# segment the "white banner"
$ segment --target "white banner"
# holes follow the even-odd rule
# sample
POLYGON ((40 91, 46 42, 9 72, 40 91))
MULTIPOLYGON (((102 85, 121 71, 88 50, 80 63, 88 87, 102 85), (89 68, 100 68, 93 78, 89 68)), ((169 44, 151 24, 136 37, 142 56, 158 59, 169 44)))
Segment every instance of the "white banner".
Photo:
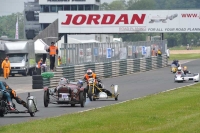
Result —
POLYGON ((199 21, 200 23, 200 10, 150 10, 146 11, 132 10, 123 10, 125 11, 119 10, 121 11, 83 11, 85 12, 79 11, 59 11, 59 33, 124 33, 147 32, 160 32, 164 33, 169 32, 173 33, 176 32, 200 32, 199 21))
POLYGON ((91 62, 92 60, 91 52, 91 48, 87 48, 86 51, 86 62, 91 62))

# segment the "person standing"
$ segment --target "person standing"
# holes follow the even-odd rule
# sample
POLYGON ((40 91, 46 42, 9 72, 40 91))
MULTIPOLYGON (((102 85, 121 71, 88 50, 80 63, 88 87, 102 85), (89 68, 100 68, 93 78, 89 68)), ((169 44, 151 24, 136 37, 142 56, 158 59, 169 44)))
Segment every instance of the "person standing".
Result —
POLYGON ((54 42, 51 42, 51 46, 47 49, 47 53, 48 51, 50 55, 50 70, 53 71, 55 66, 55 57, 58 53, 58 48, 56 47, 54 42))
POLYGON ((8 79, 9 75, 11 69, 10 62, 8 59, 8 55, 2 63, 2 67, 4 75, 4 78, 7 79, 8 79))

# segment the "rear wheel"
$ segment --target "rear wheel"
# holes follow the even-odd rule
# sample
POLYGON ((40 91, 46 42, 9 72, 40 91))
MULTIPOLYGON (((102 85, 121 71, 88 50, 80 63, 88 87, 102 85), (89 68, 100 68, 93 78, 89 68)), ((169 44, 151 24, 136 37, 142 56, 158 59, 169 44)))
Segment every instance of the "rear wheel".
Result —
POLYGON ((46 91, 44 91, 44 107, 48 107, 49 101, 49 97, 48 90, 46 91))
POLYGON ((0 117, 4 117, 4 114, 2 113, 0 113, 0 117))
POLYGON ((91 86, 89 86, 88 92, 88 96, 91 102, 92 100, 93 102, 93 92, 92 94, 93 87, 91 86))
POLYGON ((79 96, 80 100, 81 107, 84 107, 85 105, 85 99, 84 92, 80 92, 79 96))

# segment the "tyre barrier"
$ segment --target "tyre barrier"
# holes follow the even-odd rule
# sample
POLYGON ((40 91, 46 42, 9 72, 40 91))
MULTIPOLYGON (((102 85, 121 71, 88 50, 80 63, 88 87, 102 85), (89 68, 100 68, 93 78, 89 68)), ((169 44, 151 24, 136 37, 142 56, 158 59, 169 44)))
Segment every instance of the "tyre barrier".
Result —
POLYGON ((43 89, 43 79, 41 75, 33 75, 32 78, 32 89, 43 89))

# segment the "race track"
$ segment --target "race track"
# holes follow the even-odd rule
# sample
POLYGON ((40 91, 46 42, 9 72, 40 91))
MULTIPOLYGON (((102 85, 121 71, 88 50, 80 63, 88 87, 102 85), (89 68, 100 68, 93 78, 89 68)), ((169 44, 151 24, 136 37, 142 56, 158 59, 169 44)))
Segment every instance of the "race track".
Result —
MULTIPOLYGON (((30 115, 28 114, 9 114, 2 118, 0 118, 0 126, 2 125, 18 123, 23 122, 30 121, 34 119, 39 119, 48 117, 53 116, 57 116, 63 114, 71 113, 86 110, 93 108, 99 107, 116 103, 135 98, 141 97, 152 94, 167 90, 174 88, 183 86, 188 85, 194 83, 193 81, 182 83, 174 83, 174 79, 173 81, 174 76, 175 75, 170 72, 170 67, 165 67, 167 68, 163 68, 156 70, 129 75, 120 77, 105 79, 102 80, 104 84, 107 88, 112 84, 118 84, 119 86, 119 93, 120 93, 118 101, 114 101, 114 99, 105 100, 101 100, 90 102, 88 99, 84 108, 82 108, 78 105, 75 106, 77 107, 72 107, 69 105, 65 106, 61 106, 55 105, 50 104, 48 108, 45 108, 43 104, 43 91, 41 91, 31 92, 31 94, 37 97, 37 101, 38 107, 40 111, 38 113, 37 112, 35 117, 30 117, 30 115)), ((200 60, 196 60, 185 64, 191 72, 199 73, 200 60)), ((27 93, 21 93, 18 95, 24 99, 27 97, 27 93)), ((16 104, 20 111, 24 109, 20 105, 16 104)), ((10 82, 15 82, 13 81, 7 81, 10 82)))

